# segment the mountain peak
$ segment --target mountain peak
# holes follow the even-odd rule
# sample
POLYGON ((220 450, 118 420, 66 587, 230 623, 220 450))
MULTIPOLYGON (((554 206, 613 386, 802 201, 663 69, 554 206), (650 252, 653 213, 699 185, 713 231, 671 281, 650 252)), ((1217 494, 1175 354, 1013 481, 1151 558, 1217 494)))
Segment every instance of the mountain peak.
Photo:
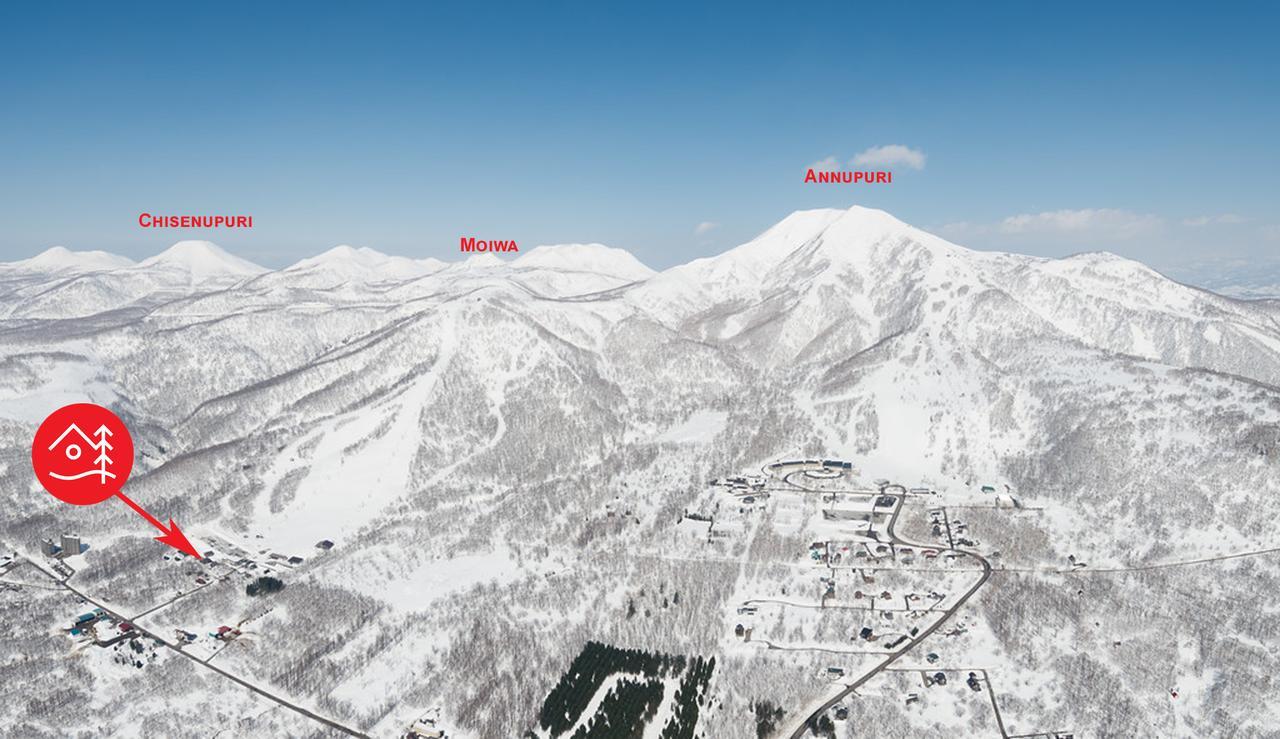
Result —
POLYGON ((545 268, 563 270, 592 272, 621 278, 631 281, 643 281, 657 273, 625 250, 597 243, 579 244, 547 245, 538 246, 514 260, 511 265, 518 268, 545 268))
POLYGON ((305 269, 329 264, 346 263, 353 263, 368 266, 375 266, 384 262, 388 259, 388 255, 368 247, 353 247, 343 243, 315 256, 302 259, 285 269, 290 270, 305 269))
POLYGON ((12 267, 34 271, 57 272, 83 272, 105 270, 131 266, 133 261, 125 257, 98 250, 88 251, 73 251, 63 246, 54 246, 41 253, 28 259, 12 263, 12 267))
POLYGON ((793 212, 750 242, 769 241, 786 241, 792 243, 803 242, 816 237, 826 230, 838 224, 844 229, 862 231, 908 230, 912 227, 886 211, 854 204, 846 209, 830 208, 799 210, 793 212))
POLYGON ((242 277, 254 276, 268 270, 249 261, 231 254, 212 242, 200 240, 185 240, 176 243, 164 251, 139 263, 138 268, 160 268, 185 272, 194 280, 211 278, 242 277))
POLYGON ((816 209, 795 211, 750 241, 715 256, 699 259, 671 269, 666 274, 682 275, 706 282, 744 283, 759 282, 791 256, 821 239, 848 252, 861 243, 873 242, 892 232, 915 233, 915 229, 884 211, 855 205, 848 209, 816 209))
POLYGON ((410 279, 427 275, 440 270, 445 266, 442 261, 431 259, 416 260, 401 256, 392 256, 368 247, 354 247, 343 244, 332 248, 316 256, 303 259, 285 269, 284 273, 313 272, 329 274, 347 279, 410 279))
POLYGON ((830 255, 853 253, 862 245, 875 243, 892 234, 913 235, 924 234, 882 210, 855 205, 847 209, 816 209, 795 211, 750 241, 714 257, 689 263, 712 275, 760 280, 784 262, 788 257, 821 240, 830 255))
POLYGON ((478 253, 469 257, 462 262, 453 264, 453 266, 464 269, 473 269, 499 267, 508 264, 494 253, 478 253))

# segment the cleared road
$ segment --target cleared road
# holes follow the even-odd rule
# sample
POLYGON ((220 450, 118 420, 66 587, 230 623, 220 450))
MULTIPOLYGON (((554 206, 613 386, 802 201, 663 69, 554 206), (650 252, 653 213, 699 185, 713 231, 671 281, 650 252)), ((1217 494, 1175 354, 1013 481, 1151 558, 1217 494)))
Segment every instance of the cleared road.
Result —
POLYGON ((99 608, 118 621, 134 623, 134 630, 143 635, 153 639, 200 667, 211 671, 287 709, 342 733, 352 736, 368 739, 368 735, 332 719, 328 718, 262 688, 218 667, 211 665, 176 647, 145 628, 138 625, 122 614, 117 612, 63 580, 46 571, 27 557, 28 562, 37 570, 54 581, 57 585, 99 608))
MULTIPOLYGON (((839 693, 810 713, 790 735, 790 739, 801 739, 809 733, 809 725, 860 687, 883 671, 920 644, 951 618, 988 580, 992 572, 991 564, 983 557, 973 552, 952 547, 946 550, 975 559, 982 567, 981 575, 971 587, 956 599, 954 603, 942 613, 942 617, 905 643, 900 649, 889 654, 886 660, 861 676, 839 693)), ((887 493, 878 493, 894 497, 896 502, 886 528, 889 540, 895 544, 923 548, 935 547, 935 544, 922 544, 899 538, 894 529, 906 495, 902 493, 887 493)))

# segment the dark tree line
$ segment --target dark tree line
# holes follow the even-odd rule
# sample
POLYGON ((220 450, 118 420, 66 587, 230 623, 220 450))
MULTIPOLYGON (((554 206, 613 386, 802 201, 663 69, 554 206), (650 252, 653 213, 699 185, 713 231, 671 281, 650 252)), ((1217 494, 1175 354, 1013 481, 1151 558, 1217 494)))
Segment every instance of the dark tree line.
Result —
POLYGON ((276 578, 267 576, 262 576, 246 586, 246 594, 250 596, 257 596, 261 594, 269 594, 278 592, 284 589, 285 585, 282 581, 276 578))
POLYGON ((752 706, 756 719, 756 731, 757 739, 768 739, 778 729, 785 714, 784 710, 768 701, 757 701, 752 706))
POLYGON ((650 678, 661 678, 684 669, 686 662, 684 657, 631 649, 619 649, 590 640, 547 696, 539 713, 539 724, 554 736, 570 729, 609 675, 620 673, 640 674, 650 678))
POLYGON ((693 739, 698 724, 699 708, 704 702, 708 685, 715 667, 715 659, 705 660, 700 657, 694 657, 682 679, 674 700, 675 704, 672 715, 660 735, 661 739, 693 739))
POLYGON ((623 678, 603 700, 594 716, 573 735, 573 739, 641 739, 646 725, 655 715, 662 700, 664 691, 662 681, 651 679, 641 682, 623 678))
POLYGON ((806 725, 815 736, 824 739, 834 739, 836 735, 834 723, 830 717, 824 713, 820 717, 816 718, 811 717, 806 721, 806 725))

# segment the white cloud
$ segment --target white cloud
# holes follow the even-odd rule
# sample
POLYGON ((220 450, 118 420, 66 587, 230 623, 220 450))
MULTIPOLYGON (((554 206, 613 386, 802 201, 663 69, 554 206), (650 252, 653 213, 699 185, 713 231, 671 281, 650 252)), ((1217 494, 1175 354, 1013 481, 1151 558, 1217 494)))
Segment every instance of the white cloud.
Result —
POLYGON ((709 221, 705 221, 700 223, 695 227, 694 232, 695 235, 704 235, 719 227, 718 223, 709 221))
POLYGON ((1201 227, 1211 225, 1227 225, 1244 223, 1246 219, 1236 214, 1230 213, 1215 215, 1203 215, 1198 217, 1183 219, 1182 224, 1186 226, 1197 227, 1201 227))
POLYGON ((855 166, 895 166, 899 165, 918 170, 924 169, 926 157, 923 151, 897 144, 867 148, 853 157, 851 164, 855 166))
POLYGON ((835 156, 828 156, 823 159, 810 164, 807 169, 831 171, 839 170, 842 166, 835 156))
POLYGON ((1280 224, 1234 214, 1209 215, 1204 218, 1168 218, 1155 214, 1115 208, 1093 208, 1028 212, 990 220, 952 221, 932 229, 942 237, 972 248, 1054 257, 1085 251, 1109 251, 1146 262, 1181 281, 1217 290, 1219 285, 1259 284, 1260 279, 1280 290, 1280 256, 1275 256, 1274 244, 1280 243, 1280 224), (1276 268, 1260 278, 1259 259, 1273 260, 1276 268), (1214 263, 1208 267, 1199 264, 1200 260, 1214 263))
POLYGON ((1164 222, 1155 215, 1137 213, 1120 209, 1103 208, 1099 209, 1060 210, 1009 216, 998 223, 998 231, 1009 234, 1080 234, 1085 233, 1116 238, 1128 238, 1148 233, 1159 228, 1164 222))

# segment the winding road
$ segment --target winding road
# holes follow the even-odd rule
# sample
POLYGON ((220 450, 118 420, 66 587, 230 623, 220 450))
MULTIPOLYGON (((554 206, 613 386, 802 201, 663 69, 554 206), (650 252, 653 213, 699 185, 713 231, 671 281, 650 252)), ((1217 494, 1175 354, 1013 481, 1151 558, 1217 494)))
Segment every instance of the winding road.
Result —
MULTIPOLYGON (((989 561, 977 553, 957 548, 953 544, 948 548, 942 550, 973 558, 981 567, 981 574, 972 586, 962 594, 930 625, 911 638, 898 649, 888 654, 886 659, 805 716, 790 735, 790 739, 801 739, 809 733, 809 726, 825 713, 915 648, 955 615, 989 579, 993 570, 989 561)), ((903 539, 896 534, 895 526, 907 495, 906 491, 891 493, 886 490, 896 487, 901 490, 901 486, 886 486, 884 490, 873 494, 894 497, 895 503, 885 528, 888 538, 894 545, 924 548, 939 548, 935 543, 924 544, 903 539)), ((828 492, 811 490, 796 486, 795 492, 828 492)), ((790 485, 794 485, 787 474, 782 480, 790 485)))

